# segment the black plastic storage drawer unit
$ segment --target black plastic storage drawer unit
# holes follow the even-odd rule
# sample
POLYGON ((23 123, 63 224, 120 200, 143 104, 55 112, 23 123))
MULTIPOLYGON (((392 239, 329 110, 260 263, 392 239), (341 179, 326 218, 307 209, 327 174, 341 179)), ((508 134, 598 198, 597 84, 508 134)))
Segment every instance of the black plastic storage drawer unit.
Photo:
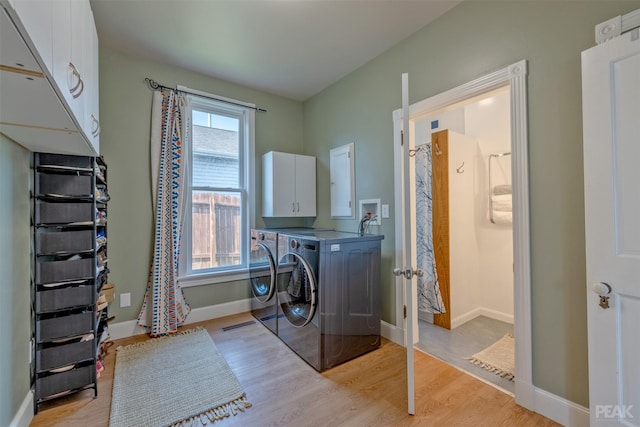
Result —
POLYGON ((100 157, 34 153, 34 182, 33 201, 34 249, 32 291, 34 356, 31 368, 36 413, 41 402, 91 387, 97 397, 97 367, 100 339, 105 338, 98 331, 105 331, 108 314, 104 307, 96 307, 100 288, 107 281, 106 204, 109 198, 106 186, 106 166, 100 157))

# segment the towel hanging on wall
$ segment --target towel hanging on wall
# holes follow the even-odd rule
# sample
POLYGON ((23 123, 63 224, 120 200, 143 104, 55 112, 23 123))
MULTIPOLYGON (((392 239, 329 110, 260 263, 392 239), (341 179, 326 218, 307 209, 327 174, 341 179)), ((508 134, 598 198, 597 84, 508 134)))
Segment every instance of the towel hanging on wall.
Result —
POLYGON ((504 184, 502 185, 497 185, 493 186, 492 190, 492 194, 495 196, 504 195, 511 195, 512 193, 512 186, 509 184, 504 184))
POLYGON ((510 156, 511 152, 504 152, 506 153, 494 154, 489 155, 489 219, 493 224, 502 225, 512 225, 512 185, 509 183, 496 185, 492 182, 494 178, 492 175, 492 160, 496 161, 499 157, 510 156))
POLYGON ((503 194, 501 195, 491 195, 491 208, 494 212, 497 211, 505 211, 512 212, 512 198, 511 194, 503 194))

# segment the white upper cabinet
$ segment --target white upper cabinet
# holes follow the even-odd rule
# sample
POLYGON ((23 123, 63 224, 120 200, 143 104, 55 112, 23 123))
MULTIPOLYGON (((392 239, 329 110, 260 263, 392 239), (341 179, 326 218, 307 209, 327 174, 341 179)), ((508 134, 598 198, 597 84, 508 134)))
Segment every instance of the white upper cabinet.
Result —
MULTIPOLYGON (((68 154, 91 155, 99 154, 99 134, 100 130, 98 104, 98 40, 91 8, 88 0, 11 0, 9 4, 14 8, 7 9, 42 72, 42 77, 50 84, 50 90, 58 99, 57 108, 63 108, 71 120, 72 126, 63 121, 52 124, 49 118, 33 114, 19 118, 18 123, 9 123, 25 128, 14 132, 12 138, 32 151, 55 152, 68 154), (50 130, 49 144, 45 140, 35 143, 29 139, 38 133, 32 129, 50 130), (75 141, 71 140, 60 146, 56 141, 65 139, 61 132, 77 132, 75 141)), ((28 103, 37 103, 39 98, 36 93, 34 98, 25 97, 15 102, 28 103)), ((0 61, 4 66, 7 59, 4 50, 0 57, 0 61)), ((3 99, 11 99, 1 87, 3 99)), ((33 90, 25 87, 24 94, 32 94, 33 90)), ((49 99, 49 94, 42 93, 42 99, 49 99)), ((49 107, 56 103, 50 102, 49 107)))
POLYGON ((28 34, 37 51, 37 56, 40 56, 45 66, 50 69, 52 62, 53 53, 52 26, 51 16, 53 3, 51 1, 39 0, 14 0, 13 6, 28 34))
POLYGON ((271 151, 263 155, 263 217, 316 217, 316 158, 311 156, 271 151))

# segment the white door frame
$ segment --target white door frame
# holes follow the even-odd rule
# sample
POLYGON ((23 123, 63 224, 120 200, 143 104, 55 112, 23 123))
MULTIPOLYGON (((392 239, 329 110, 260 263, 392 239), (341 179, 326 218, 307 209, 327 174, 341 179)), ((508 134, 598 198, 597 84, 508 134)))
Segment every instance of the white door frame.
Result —
MULTIPOLYGON (((447 91, 411 105, 409 109, 409 118, 435 111, 451 105, 508 85, 510 89, 511 143, 512 160, 513 210, 514 293, 515 379, 515 403, 533 411, 535 404, 535 391, 532 380, 531 286, 529 194, 527 106, 527 61, 523 60, 447 91)), ((402 205, 402 191, 400 174, 396 172, 396 176, 394 189, 395 193, 396 218, 395 231, 396 265, 401 265, 403 260, 404 237, 401 211, 399 209, 402 205)), ((394 170, 402 171, 402 149, 400 132, 402 128, 402 109, 393 111, 394 131, 394 170)), ((404 294, 402 278, 396 278, 396 328, 404 328, 404 294)))

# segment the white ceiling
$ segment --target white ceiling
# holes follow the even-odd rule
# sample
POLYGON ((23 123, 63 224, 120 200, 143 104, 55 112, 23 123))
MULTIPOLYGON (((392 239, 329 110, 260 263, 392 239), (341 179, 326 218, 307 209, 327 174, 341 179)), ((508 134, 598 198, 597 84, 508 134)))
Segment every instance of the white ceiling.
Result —
MULTIPOLYGON (((461 0, 90 0, 101 44, 115 49, 297 100, 304 100, 314 95, 364 64, 437 18, 461 0)), ((148 77, 154 78, 151 69, 148 77)))

